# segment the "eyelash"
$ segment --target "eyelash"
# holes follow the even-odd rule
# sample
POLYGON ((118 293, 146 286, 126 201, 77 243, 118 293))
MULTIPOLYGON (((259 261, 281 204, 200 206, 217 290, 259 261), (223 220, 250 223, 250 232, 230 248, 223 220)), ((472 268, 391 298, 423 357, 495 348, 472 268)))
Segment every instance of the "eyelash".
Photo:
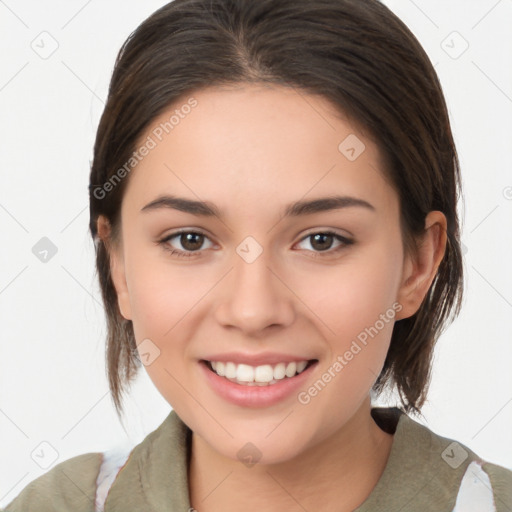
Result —
MULTIPOLYGON (((170 252, 171 256, 182 257, 188 258, 189 257, 194 257, 200 254, 201 251, 183 251, 171 248, 167 245, 169 241, 178 236, 184 234, 194 234, 208 236, 200 231, 185 230, 181 230, 168 235, 156 243, 162 246, 163 249, 170 252)), ((326 230, 328 231, 320 231, 312 232, 303 237, 300 241, 301 242, 315 235, 320 234, 334 237, 337 240, 343 244, 333 250, 329 249, 323 251, 308 251, 313 253, 313 257, 326 257, 323 255, 331 255, 340 251, 353 244, 354 240, 345 237, 340 235, 335 232, 326 230)))

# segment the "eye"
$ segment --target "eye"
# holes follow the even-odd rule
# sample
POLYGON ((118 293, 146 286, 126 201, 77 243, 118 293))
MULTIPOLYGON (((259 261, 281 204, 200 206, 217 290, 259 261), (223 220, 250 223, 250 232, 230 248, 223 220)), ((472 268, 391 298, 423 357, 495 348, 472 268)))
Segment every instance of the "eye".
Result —
POLYGON ((313 247, 314 257, 325 256, 322 254, 317 254, 326 252, 329 256, 344 249, 348 246, 353 244, 354 240, 348 238, 331 231, 321 231, 308 234, 300 241, 302 242, 311 239, 310 245, 313 247), (334 250, 330 250, 334 241, 338 241, 340 244, 334 250))
MULTIPOLYGON (((205 240, 209 240, 205 234, 197 231, 182 230, 170 234, 157 242, 160 245, 173 256, 182 257, 190 257, 199 256, 205 240), (176 238, 183 249, 175 248, 170 242, 176 238)), ((313 247, 313 257, 324 256, 325 252, 327 256, 338 252, 355 242, 348 238, 331 231, 320 231, 311 233, 305 236, 300 243, 305 241, 311 239, 310 245, 313 247), (334 241, 338 241, 339 245, 334 250, 330 250, 334 241)))
POLYGON ((193 253, 199 253, 204 241, 209 239, 201 232, 182 230, 171 234, 158 241, 158 244, 162 245, 162 247, 173 255, 180 257, 192 257, 197 255, 193 253), (169 242, 176 238, 183 248, 185 250, 174 248, 169 242))

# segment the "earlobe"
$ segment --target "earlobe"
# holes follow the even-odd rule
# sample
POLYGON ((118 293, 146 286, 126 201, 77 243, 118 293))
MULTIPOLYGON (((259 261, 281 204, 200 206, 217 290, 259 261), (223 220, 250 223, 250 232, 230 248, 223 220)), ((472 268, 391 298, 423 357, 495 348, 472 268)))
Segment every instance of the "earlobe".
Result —
POLYGON ((97 222, 97 227, 98 235, 105 245, 109 257, 111 277, 116 290, 119 308, 122 315, 126 320, 131 320, 131 310, 125 272, 124 259, 121 247, 114 243, 111 236, 111 227, 109 221, 105 217, 100 215, 97 222))
POLYGON ((422 237, 418 242, 418 249, 416 254, 406 255, 403 268, 402 281, 397 300, 402 306, 402 310, 396 315, 396 320, 410 317, 417 312, 433 281, 446 250, 447 234, 446 235, 447 224, 445 215, 439 211, 430 211, 425 220, 425 231, 422 237))

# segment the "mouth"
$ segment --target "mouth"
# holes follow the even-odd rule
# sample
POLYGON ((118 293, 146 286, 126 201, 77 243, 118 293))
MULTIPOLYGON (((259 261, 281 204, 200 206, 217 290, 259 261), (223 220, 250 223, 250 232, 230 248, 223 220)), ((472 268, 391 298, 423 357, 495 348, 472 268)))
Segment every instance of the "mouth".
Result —
POLYGON ((281 362, 274 365, 251 366, 244 364, 237 364, 226 361, 217 361, 199 360, 198 363, 206 382, 211 390, 224 401, 237 406, 247 408, 263 408, 270 407, 291 399, 297 393, 308 386, 308 382, 313 378, 313 373, 319 363, 318 359, 281 362))
POLYGON ((256 366, 252 366, 244 364, 236 364, 232 362, 228 362, 201 360, 200 362, 211 372, 217 376, 236 384, 243 386, 253 386, 262 387, 271 386, 294 379, 305 372, 319 361, 316 359, 298 361, 277 363, 273 365, 268 364, 256 366))

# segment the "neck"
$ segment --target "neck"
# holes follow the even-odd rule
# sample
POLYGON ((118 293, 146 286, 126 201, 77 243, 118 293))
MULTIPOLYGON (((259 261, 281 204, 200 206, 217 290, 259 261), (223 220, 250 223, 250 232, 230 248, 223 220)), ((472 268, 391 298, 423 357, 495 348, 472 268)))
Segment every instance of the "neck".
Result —
POLYGON ((245 512, 284 510, 301 512, 311 510, 350 512, 363 503, 377 483, 386 465, 394 437, 381 430, 372 418, 369 396, 348 422, 331 436, 290 460, 280 463, 247 467, 239 462, 222 456, 194 433, 192 437, 192 445, 189 469, 189 490, 191 506, 199 512, 219 512, 243 506, 245 512))

